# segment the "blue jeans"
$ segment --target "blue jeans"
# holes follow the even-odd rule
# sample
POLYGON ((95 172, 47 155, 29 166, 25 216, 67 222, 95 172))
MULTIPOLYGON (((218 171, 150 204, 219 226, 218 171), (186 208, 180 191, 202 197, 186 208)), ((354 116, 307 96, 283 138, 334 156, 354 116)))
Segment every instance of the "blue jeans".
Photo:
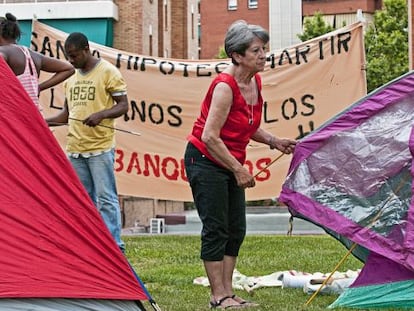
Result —
POLYGON ((125 245, 121 238, 121 216, 119 202, 117 193, 115 176, 114 171, 114 148, 112 150, 95 156, 85 157, 81 155, 77 158, 69 156, 69 158, 77 174, 93 202, 98 209, 105 223, 116 242, 123 252, 125 249, 125 245))

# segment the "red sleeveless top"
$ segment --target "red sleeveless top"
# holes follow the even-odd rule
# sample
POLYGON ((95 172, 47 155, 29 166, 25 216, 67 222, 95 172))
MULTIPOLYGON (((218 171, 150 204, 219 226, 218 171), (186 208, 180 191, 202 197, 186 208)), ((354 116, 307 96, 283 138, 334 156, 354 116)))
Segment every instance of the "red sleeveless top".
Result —
POLYGON ((187 138, 197 149, 211 160, 219 164, 207 150, 206 145, 202 142, 201 138, 209 111, 213 92, 216 85, 221 82, 228 84, 231 88, 233 93, 233 102, 226 121, 223 126, 220 133, 220 137, 232 155, 243 165, 246 158, 246 148, 252 135, 256 132, 260 125, 262 112, 263 100, 261 93, 262 86, 260 77, 257 73, 255 77, 258 90, 258 102, 254 105, 248 105, 241 93, 236 81, 233 76, 226 73, 221 73, 213 80, 201 105, 201 111, 199 116, 195 122, 191 133, 187 138), (253 121, 249 124, 250 119, 253 121))

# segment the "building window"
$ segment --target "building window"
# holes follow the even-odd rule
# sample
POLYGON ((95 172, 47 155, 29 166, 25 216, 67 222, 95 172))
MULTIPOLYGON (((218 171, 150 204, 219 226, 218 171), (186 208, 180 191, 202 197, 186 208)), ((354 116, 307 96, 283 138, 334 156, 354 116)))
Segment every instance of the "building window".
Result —
POLYGON ((152 29, 152 25, 149 25, 149 56, 152 56, 153 54, 153 40, 152 29))
POLYGON ((258 8, 258 0, 248 0, 248 7, 249 9, 253 9, 258 8))
POLYGON ((164 19, 165 23, 164 27, 165 31, 168 31, 168 5, 167 0, 164 0, 164 17, 165 17, 164 19))
POLYGON ((228 10, 237 10, 237 0, 228 0, 228 10))
POLYGON ((191 39, 194 39, 195 37, 194 29, 195 27, 195 21, 194 10, 194 6, 192 3, 191 8, 191 39))

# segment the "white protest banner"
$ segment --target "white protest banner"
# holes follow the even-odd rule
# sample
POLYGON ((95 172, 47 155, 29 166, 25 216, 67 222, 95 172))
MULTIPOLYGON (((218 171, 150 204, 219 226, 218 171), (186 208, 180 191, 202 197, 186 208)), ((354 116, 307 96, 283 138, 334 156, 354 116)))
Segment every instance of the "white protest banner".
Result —
MULTIPOLYGON (((125 117, 117 119, 116 127, 124 131, 117 131, 116 159, 115 166, 119 194, 140 197, 182 201, 192 201, 191 193, 185 174, 183 158, 187 137, 198 114, 201 102, 212 79, 231 63, 227 60, 179 60, 132 54, 90 42, 91 50, 98 56, 106 59, 118 67, 127 81, 130 109, 125 117), (142 136, 129 134, 125 131, 137 132, 142 136)), ((362 23, 357 23, 280 51, 270 51, 265 69, 262 73, 264 106, 261 126, 277 136, 299 139, 329 119, 366 94, 365 65, 362 23)), ((247 200, 269 199, 278 196, 290 163, 291 156, 285 155, 265 169, 266 165, 279 156, 279 152, 258 143, 250 142, 245 165, 253 175, 264 169, 256 178, 256 187, 246 190, 247 200)), ((46 55, 65 59, 63 44, 68 34, 34 20, 31 48, 46 55)), ((63 86, 59 86, 41 93, 41 99, 45 117, 58 113, 64 102, 63 86)), ((64 149, 66 126, 56 128, 54 134, 64 149)), ((47 76, 42 72, 41 79, 47 76)))

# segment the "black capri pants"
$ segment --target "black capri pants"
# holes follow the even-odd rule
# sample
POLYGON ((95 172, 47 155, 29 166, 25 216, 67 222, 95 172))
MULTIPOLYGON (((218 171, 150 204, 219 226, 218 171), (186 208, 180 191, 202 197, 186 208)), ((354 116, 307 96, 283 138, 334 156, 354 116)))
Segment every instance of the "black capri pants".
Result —
POLYGON ((201 242, 201 251, 200 256, 202 260, 209 261, 222 261, 225 255, 237 257, 246 233, 245 194, 244 189, 238 186, 234 175, 231 171, 219 166, 204 155, 190 143, 188 143, 186 149, 184 158, 186 173, 190 185, 197 210, 202 223, 201 242))

